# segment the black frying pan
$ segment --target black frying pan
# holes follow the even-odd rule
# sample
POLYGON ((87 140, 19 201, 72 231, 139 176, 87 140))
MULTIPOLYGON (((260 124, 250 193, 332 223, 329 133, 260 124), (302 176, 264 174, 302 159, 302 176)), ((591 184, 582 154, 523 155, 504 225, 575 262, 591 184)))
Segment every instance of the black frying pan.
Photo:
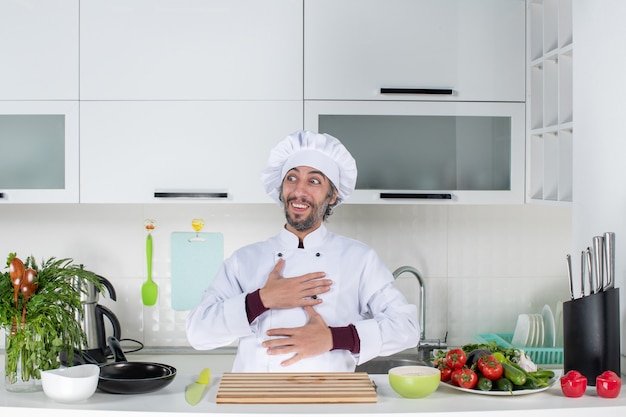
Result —
POLYGON ((115 337, 108 337, 108 344, 115 358, 115 362, 107 364, 100 365, 100 373, 98 387, 101 391, 116 394, 141 394, 155 391, 163 388, 172 382, 176 375, 177 369, 171 366, 157 363, 143 362, 128 362, 123 352, 119 342, 115 337))

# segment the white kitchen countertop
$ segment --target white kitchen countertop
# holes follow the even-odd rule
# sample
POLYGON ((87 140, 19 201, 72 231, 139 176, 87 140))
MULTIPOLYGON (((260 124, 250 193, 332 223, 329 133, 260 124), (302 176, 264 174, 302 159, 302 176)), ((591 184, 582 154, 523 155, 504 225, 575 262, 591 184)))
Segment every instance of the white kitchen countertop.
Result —
MULTIPOLYGON (((2 415, 31 415, 46 408, 45 417, 58 417, 85 416, 90 417, 151 414, 159 413, 165 417, 184 416, 194 413, 233 417, 254 415, 261 416, 274 416, 278 414, 297 414, 326 417, 352 415, 384 416, 392 414, 400 416, 418 413, 423 416, 447 417, 452 416, 490 415, 501 416, 504 412, 507 417, 527 416, 530 411, 534 417, 543 416, 586 416, 597 411, 602 416, 626 416, 626 393, 623 388, 617 399, 605 399, 597 396, 594 387, 589 387, 583 398, 573 399, 564 397, 558 384, 543 392, 515 397, 489 396, 465 393, 442 386, 433 394, 423 399, 404 399, 394 392, 388 384, 386 375, 370 375, 377 386, 378 402, 374 404, 299 404, 293 405, 271 404, 264 405, 256 404, 247 405, 215 404, 215 398, 222 373, 230 371, 233 359, 233 354, 130 354, 126 356, 129 361, 157 362, 177 367, 177 376, 171 384, 156 392, 138 395, 115 395, 97 391, 90 399, 80 403, 66 404, 58 403, 46 397, 42 391, 30 393, 13 393, 5 390, 3 377, 0 388, 0 407, 2 415), (206 367, 211 368, 211 386, 199 404, 193 407, 185 402, 184 393, 186 385, 194 381, 201 370, 206 367)), ((4 370, 4 354, 0 360, 0 369, 4 370)))

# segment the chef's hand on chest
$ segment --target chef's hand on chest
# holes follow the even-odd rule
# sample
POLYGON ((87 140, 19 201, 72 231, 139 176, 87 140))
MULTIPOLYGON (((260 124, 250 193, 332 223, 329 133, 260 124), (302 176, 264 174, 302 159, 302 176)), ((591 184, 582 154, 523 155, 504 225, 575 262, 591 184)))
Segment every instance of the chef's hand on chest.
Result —
POLYGON ((261 300, 266 308, 289 308, 309 306, 313 306, 322 302, 318 295, 328 292, 332 284, 332 280, 324 278, 326 274, 323 272, 314 272, 308 273, 298 276, 286 278, 282 275, 285 263, 285 259, 279 259, 272 271, 271 271, 265 284, 260 291, 261 300))
POLYGON ((333 346, 332 334, 330 329, 322 317, 310 306, 305 306, 304 310, 308 318, 306 324, 301 327, 281 328, 271 329, 267 331, 267 336, 277 338, 271 338, 264 341, 261 345, 266 348, 269 355, 294 354, 281 362, 281 366, 287 366, 306 358, 317 356, 331 350, 333 346))

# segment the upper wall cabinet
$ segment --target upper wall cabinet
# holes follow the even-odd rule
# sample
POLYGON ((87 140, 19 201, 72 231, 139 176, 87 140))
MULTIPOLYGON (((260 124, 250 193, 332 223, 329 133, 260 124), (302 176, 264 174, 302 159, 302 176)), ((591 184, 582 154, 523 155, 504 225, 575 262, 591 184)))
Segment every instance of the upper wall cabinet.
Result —
POLYGON ((80 105, 81 121, 80 174, 81 203, 157 203, 205 201, 239 203, 271 202, 264 191, 260 177, 272 147, 287 135, 302 127, 302 101, 188 101, 82 101, 80 105))
POLYGON ((79 138, 78 101, 54 101, 50 100, 34 101, 0 101, 0 153, 3 157, 0 166, 0 203, 79 203, 79 138))
POLYGON ((92 0, 81 2, 80 17, 80 84, 81 100, 246 100, 302 100, 303 1, 289 0, 92 0))
POLYGON ((78 81, 79 9, 78 0, 32 0, 28 1, 0 1, 0 100, 78 100, 78 81))
POLYGON ((525 0, 314 0, 305 2, 305 86, 304 96, 308 100, 447 100, 470 101, 504 101, 523 102, 525 98, 525 0))

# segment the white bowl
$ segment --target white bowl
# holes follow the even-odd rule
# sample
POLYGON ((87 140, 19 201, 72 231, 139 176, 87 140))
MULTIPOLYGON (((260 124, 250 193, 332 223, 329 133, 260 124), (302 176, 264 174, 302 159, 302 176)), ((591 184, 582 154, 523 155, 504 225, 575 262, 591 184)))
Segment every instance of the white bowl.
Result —
POLYGON ((94 364, 84 364, 66 368, 62 368, 40 372, 43 390, 46 395, 52 399, 59 402, 75 402, 85 400, 91 397, 96 391, 99 379, 100 367, 94 364))

